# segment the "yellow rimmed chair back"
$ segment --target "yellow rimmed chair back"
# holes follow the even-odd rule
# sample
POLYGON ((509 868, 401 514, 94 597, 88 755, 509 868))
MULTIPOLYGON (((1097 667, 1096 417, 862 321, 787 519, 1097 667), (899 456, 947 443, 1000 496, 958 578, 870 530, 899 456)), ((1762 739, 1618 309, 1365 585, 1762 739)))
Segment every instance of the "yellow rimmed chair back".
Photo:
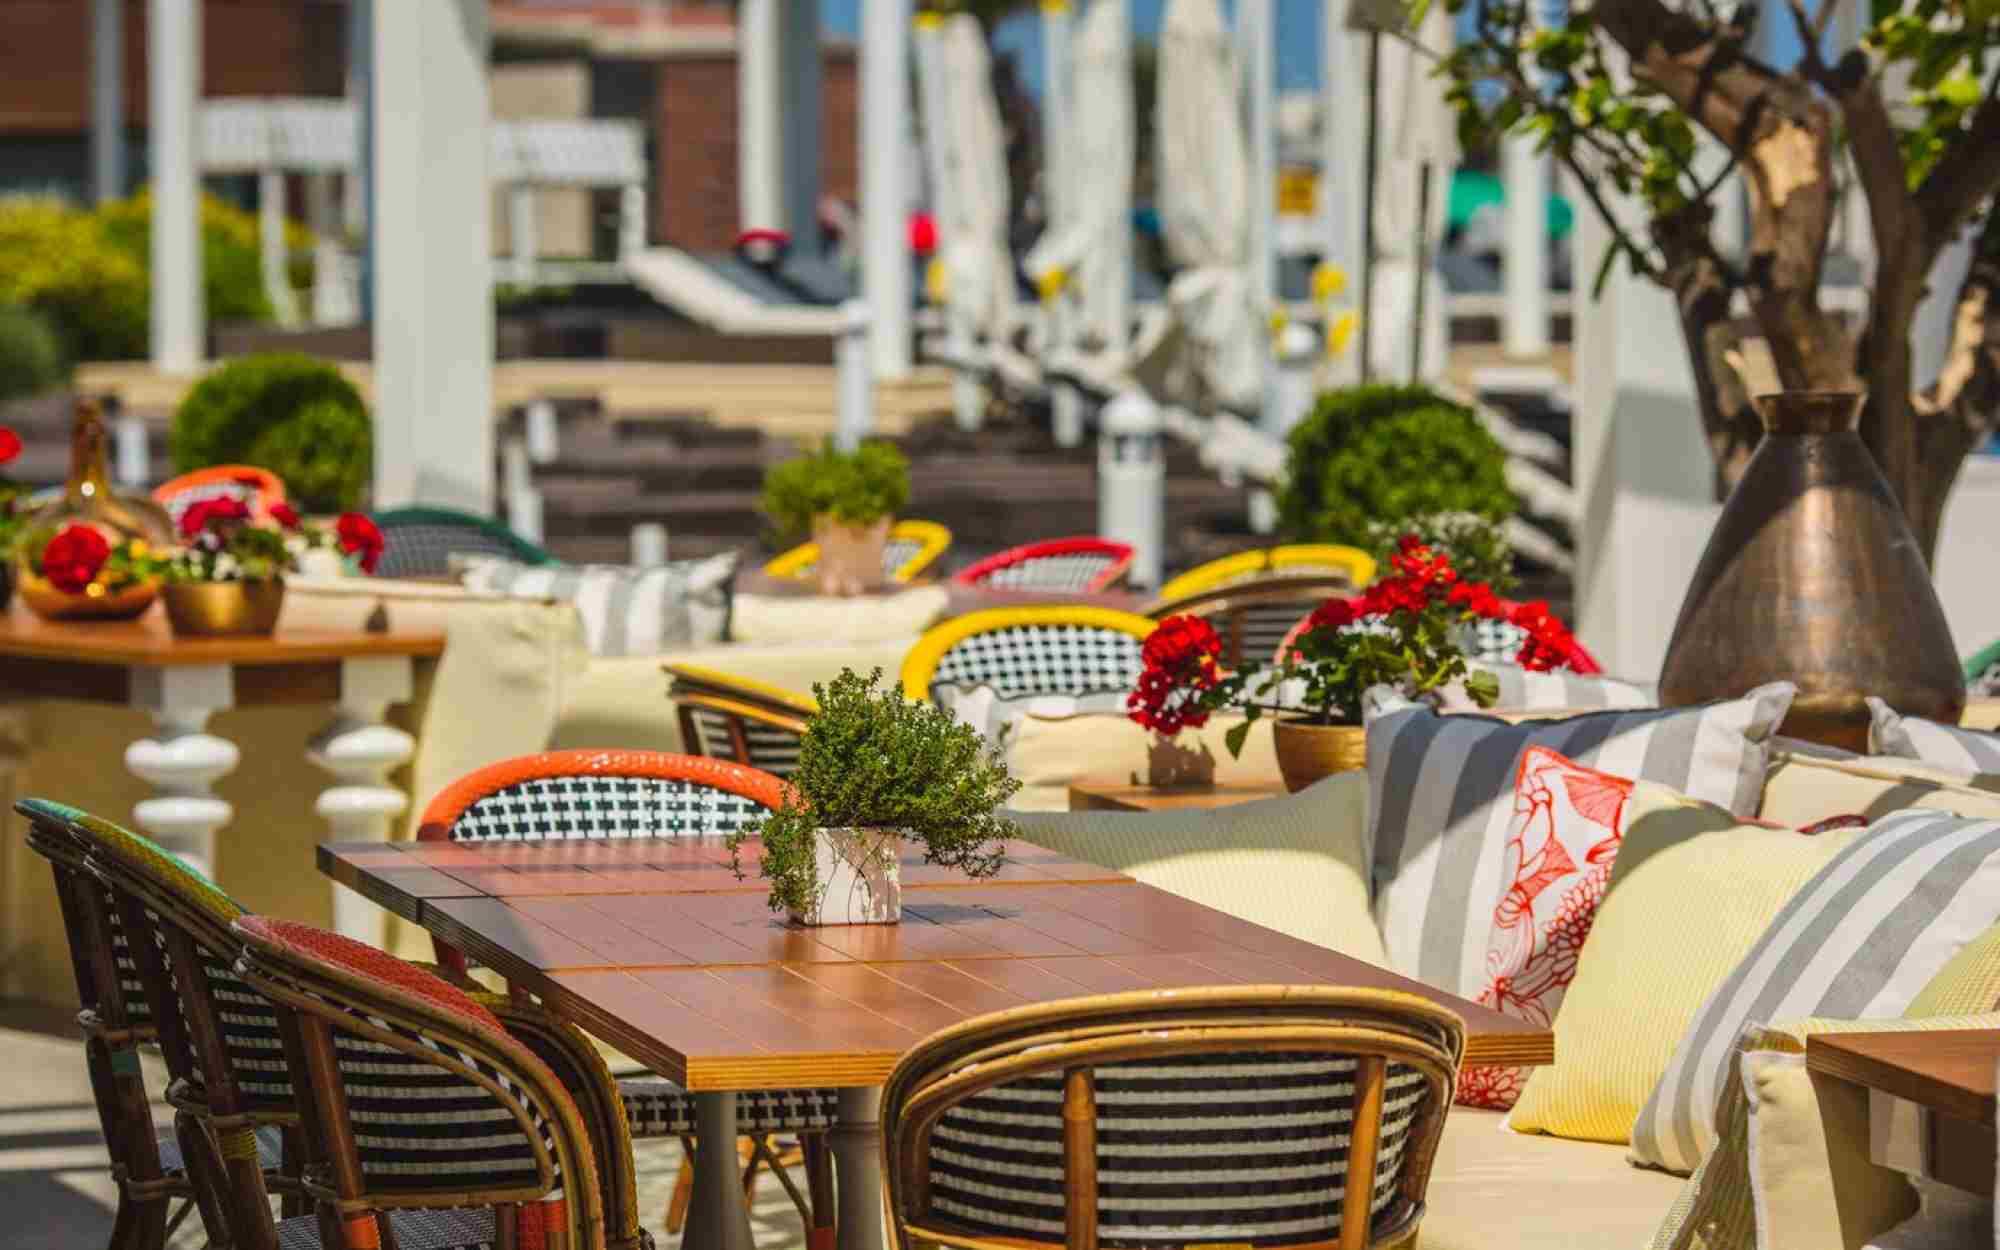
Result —
POLYGON ((1222 664, 1232 669, 1269 659, 1296 624, 1329 598, 1351 596, 1355 586, 1345 575, 1325 574, 1302 576, 1272 574, 1248 578, 1176 598, 1163 597, 1148 608, 1146 614, 1157 621, 1178 615, 1196 615, 1209 620, 1223 642, 1222 664))
MULTIPOLYGON (((883 554, 883 573, 886 580, 898 583, 912 582, 949 549, 953 541, 952 531, 939 523, 921 520, 903 520, 893 523, 883 554)), ((766 563, 763 572, 770 577, 803 579, 811 576, 819 558, 817 542, 808 541, 783 552, 766 563)))
POLYGON ((1373 581, 1376 571, 1376 559, 1359 548, 1337 544, 1291 544, 1236 553, 1198 566, 1169 580, 1160 590, 1160 601, 1177 600, 1245 581, 1282 577, 1344 577, 1357 590, 1373 581))
POLYGON ((898 1062, 885 1087, 881 1106, 894 1244, 1001 1250, 1047 1247, 1246 1245, 1354 1250, 1414 1246, 1431 1169, 1463 1053, 1463 1024, 1454 1013, 1411 995, 1372 989, 1289 986, 1230 986, 1114 994, 1019 1008, 963 1022, 920 1042, 898 1062))
POLYGON ((976 611, 947 620, 926 632, 906 657, 899 676, 905 696, 916 700, 933 699, 938 689, 989 686, 1004 700, 1043 695, 1081 695, 1134 689, 1141 669, 1140 649, 1156 624, 1145 616, 1111 609, 1064 604, 976 611))
POLYGON ((690 754, 735 761, 781 777, 789 776, 797 766, 801 737, 808 719, 818 711, 816 701, 809 695, 706 667, 687 664, 664 665, 672 680, 668 694, 676 706, 685 751, 690 754))

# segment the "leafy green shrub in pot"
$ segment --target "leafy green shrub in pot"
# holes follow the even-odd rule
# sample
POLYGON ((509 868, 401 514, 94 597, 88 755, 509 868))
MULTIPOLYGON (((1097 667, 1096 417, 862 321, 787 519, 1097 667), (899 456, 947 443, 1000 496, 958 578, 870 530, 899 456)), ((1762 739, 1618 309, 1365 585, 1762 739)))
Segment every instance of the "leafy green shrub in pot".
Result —
POLYGON ((47 317, 30 309, 0 305, 0 401, 35 394, 59 384, 66 379, 67 371, 59 335, 47 317))
POLYGON ((761 872, 769 882, 769 906, 811 924, 893 922, 900 914, 897 856, 905 842, 922 846, 926 863, 953 868, 976 878, 994 875, 1003 863, 1002 842, 1020 831, 997 812, 1021 786, 977 732, 934 704, 906 700, 894 685, 882 688, 879 668, 866 679, 848 669, 830 683, 813 687, 819 709, 807 724, 785 803, 756 827, 731 835, 728 846, 737 857, 747 836, 762 835, 761 872))
POLYGON ((311 357, 294 354, 270 354, 237 358, 209 375, 189 391, 175 416, 170 434, 170 452, 178 473, 220 464, 251 464, 281 476, 298 507, 309 512, 339 512, 359 507, 373 471, 372 422, 358 392, 334 367, 311 357))
POLYGON ((784 541, 798 541, 810 533, 816 520, 825 516, 849 526, 866 527, 898 513, 909 502, 909 462, 893 444, 879 440, 864 441, 852 452, 842 452, 829 440, 815 452, 773 466, 764 474, 762 507, 784 541))
POLYGON ((1286 480, 1277 493, 1281 527, 1295 540, 1369 545, 1371 523, 1464 512, 1497 523, 1514 514, 1518 505, 1505 480, 1505 452, 1469 409, 1422 387, 1370 385, 1322 393, 1311 414, 1290 433, 1286 480))

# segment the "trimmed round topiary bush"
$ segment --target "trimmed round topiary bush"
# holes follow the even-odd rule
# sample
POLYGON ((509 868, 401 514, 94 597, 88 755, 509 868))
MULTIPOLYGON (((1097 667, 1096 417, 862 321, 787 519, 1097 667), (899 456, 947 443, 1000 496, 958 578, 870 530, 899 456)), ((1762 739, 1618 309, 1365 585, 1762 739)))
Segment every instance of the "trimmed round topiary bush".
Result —
POLYGON ((247 464, 268 469, 286 482, 289 495, 303 511, 336 512, 360 508, 373 471, 372 420, 358 392, 334 367, 314 358, 296 354, 268 354, 235 359, 202 380, 188 393, 175 416, 170 435, 170 452, 178 473, 220 464, 247 464))
POLYGON ((1471 514, 1497 523, 1514 514, 1519 504, 1505 482, 1506 453, 1470 410, 1420 386, 1371 385, 1322 393, 1311 412, 1290 434, 1286 479, 1277 496, 1281 527, 1293 540, 1369 545, 1371 523, 1450 513, 1471 514))
POLYGON ((47 317, 28 309, 0 305, 0 401, 32 395, 60 384, 68 374, 59 335, 47 317))

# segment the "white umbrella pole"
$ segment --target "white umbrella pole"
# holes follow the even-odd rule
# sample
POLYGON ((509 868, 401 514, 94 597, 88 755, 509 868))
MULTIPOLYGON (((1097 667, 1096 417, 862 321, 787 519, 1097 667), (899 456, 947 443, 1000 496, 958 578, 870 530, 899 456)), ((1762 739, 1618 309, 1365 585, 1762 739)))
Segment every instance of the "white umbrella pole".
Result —
MULTIPOLYGON (((1238 37, 1249 69, 1247 126, 1250 159, 1249 232, 1250 298, 1257 317, 1265 324, 1258 327, 1258 424, 1266 432, 1282 437, 1289 421, 1281 407, 1273 377, 1272 338, 1267 326, 1278 307, 1276 273, 1276 209, 1277 153, 1275 119, 1276 97, 1276 60, 1273 0, 1240 0, 1238 37)), ((1276 528, 1276 506, 1270 490, 1258 486, 1249 493, 1249 522, 1254 533, 1269 534, 1276 528)))
POLYGON ((910 336, 912 281, 908 236, 908 195, 905 124, 909 113, 907 82, 910 0, 862 0, 862 187, 863 285, 870 312, 871 363, 877 379, 906 377, 912 365, 910 336))
MULTIPOLYGON (((1362 111, 1352 105, 1363 76, 1360 52, 1347 23, 1347 0, 1328 0, 1324 10, 1323 87, 1321 99, 1321 170, 1318 183, 1319 196, 1324 202, 1324 257, 1350 281, 1358 281, 1363 265, 1362 233, 1368 210, 1364 194, 1364 178, 1356 167, 1356 156, 1366 144, 1367 123, 1362 111)), ((1344 353, 1330 368, 1331 380, 1344 384, 1358 376, 1352 365, 1353 353, 1344 353)))
MULTIPOLYGON (((1067 142, 1071 111, 1070 44, 1074 16, 1068 0, 1045 0, 1041 7, 1044 63, 1042 107, 1042 183, 1045 230, 1052 231, 1069 226, 1075 211, 1072 183, 1078 172, 1072 168, 1067 142)), ((1074 447, 1081 443, 1084 432, 1084 399, 1074 384, 1059 380, 1052 388, 1052 433, 1057 446, 1074 447)), ((1063 292, 1043 301, 1045 356, 1067 346, 1071 326, 1063 292)))
POLYGON ((1380 32, 1370 29, 1367 34, 1367 68, 1365 84, 1366 121, 1363 166, 1363 209, 1361 217, 1361 287, 1359 329, 1359 363, 1361 383, 1367 384, 1372 376, 1372 320, 1375 309, 1374 295, 1375 273, 1374 220, 1378 161, 1379 125, 1378 100, 1380 72, 1380 32))
POLYGON ((94 0, 93 19, 91 145, 94 201, 102 203, 124 195, 126 162, 124 70, 125 54, 124 25, 124 0, 94 0))
MULTIPOLYGON (((912 26, 911 52, 916 67, 924 153, 929 184, 929 205, 938 233, 938 245, 930 264, 940 266, 947 251, 960 242, 956 228, 963 219, 954 200, 953 170, 955 162, 966 160, 968 155, 951 151, 956 133, 951 116, 952 103, 944 60, 942 16, 934 12, 917 13, 912 26)), ((958 428, 969 431, 979 428, 984 405, 979 382, 971 367, 975 339, 950 292, 942 302, 946 331, 946 352, 953 369, 953 411, 958 428)))
POLYGON ((198 118, 202 64, 202 5, 199 0, 150 0, 147 59, 151 110, 149 119, 152 185, 150 251, 151 279, 151 353, 153 365, 164 374, 193 374, 204 355, 202 252, 199 221, 198 118))

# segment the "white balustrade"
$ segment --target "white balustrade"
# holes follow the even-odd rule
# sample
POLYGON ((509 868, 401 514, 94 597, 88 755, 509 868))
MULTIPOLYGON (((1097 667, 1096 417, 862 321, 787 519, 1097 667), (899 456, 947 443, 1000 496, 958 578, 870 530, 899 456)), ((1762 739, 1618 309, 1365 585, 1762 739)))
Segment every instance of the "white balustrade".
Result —
POLYGON ((209 876, 214 874, 216 834, 233 817, 233 806, 213 793, 214 784, 239 766, 240 752, 234 743, 205 732, 210 716, 233 705, 233 673, 227 665, 132 669, 130 702, 153 716, 159 733, 129 745, 125 754, 126 769, 161 793, 134 806, 133 818, 141 830, 209 876))
MULTIPOLYGON (((412 662, 406 657, 364 657, 343 661, 339 704, 333 721, 310 741, 307 754, 312 763, 335 776, 335 783, 321 794, 314 809, 329 824, 333 839, 341 841, 387 840, 394 821, 406 811, 410 799, 401 789, 386 784, 389 773, 414 756, 415 740, 407 733, 384 723, 389 705, 410 700, 413 681, 412 662)), ((336 884, 333 897, 334 926, 341 934, 377 945, 381 944, 383 912, 362 897, 336 884)))

